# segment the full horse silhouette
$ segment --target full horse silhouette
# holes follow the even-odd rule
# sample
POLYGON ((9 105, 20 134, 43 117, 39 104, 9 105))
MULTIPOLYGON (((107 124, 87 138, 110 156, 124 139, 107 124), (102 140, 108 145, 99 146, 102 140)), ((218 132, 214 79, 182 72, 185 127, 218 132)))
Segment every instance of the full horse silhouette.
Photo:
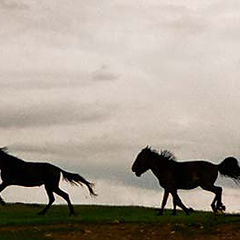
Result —
POLYGON ((160 184, 165 189, 160 211, 158 214, 162 215, 165 206, 170 192, 173 198, 173 215, 176 215, 176 206, 178 206, 184 210, 187 215, 194 209, 190 208, 187 208, 180 199, 177 193, 177 189, 192 189, 199 186, 203 189, 214 193, 215 196, 211 205, 213 212, 224 211, 225 207, 222 203, 222 188, 218 186, 214 186, 219 171, 223 175, 232 178, 236 183, 240 183, 240 168, 237 159, 233 157, 228 157, 219 164, 215 164, 205 161, 199 161, 177 162, 174 154, 167 150, 164 150, 159 153, 146 146, 138 155, 132 167, 132 171, 139 177, 145 172, 150 169, 158 179, 160 184))
MULTIPOLYGON (((7 153, 7 148, 0 148, 0 165, 2 182, 0 185, 0 192, 6 188, 7 186, 14 185, 29 187, 39 186, 44 185, 49 199, 49 202, 43 210, 38 214, 45 214, 55 200, 53 192, 65 199, 68 204, 70 215, 74 214, 74 210, 69 198, 68 194, 60 189, 59 186, 60 176, 62 172, 63 179, 72 184, 77 185, 77 184, 82 185, 82 183, 86 185, 89 191, 91 196, 96 196, 96 194, 92 188, 93 184, 84 179, 83 177, 78 174, 74 173, 70 173, 63 170, 49 163, 26 162, 18 158, 7 153)), ((5 205, 4 201, 0 196, 0 204, 5 205)))

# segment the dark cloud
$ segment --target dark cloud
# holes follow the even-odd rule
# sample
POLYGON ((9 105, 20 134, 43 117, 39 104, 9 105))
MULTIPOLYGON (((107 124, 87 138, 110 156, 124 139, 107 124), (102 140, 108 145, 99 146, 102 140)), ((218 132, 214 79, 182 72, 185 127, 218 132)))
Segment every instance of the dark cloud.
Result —
POLYGON ((98 121, 102 121, 110 116, 110 112, 111 106, 100 106, 89 104, 76 104, 70 103, 64 102, 66 103, 49 103, 34 104, 27 107, 21 106, 18 108, 13 107, 11 108, 2 108, 2 111, 0 113, 0 127, 6 128, 10 128, 12 127, 17 128, 40 127, 47 127, 55 125, 69 125, 73 124, 86 123, 98 121))
POLYGON ((104 65, 102 65, 100 69, 96 70, 92 75, 92 79, 95 81, 113 81, 119 78, 119 76, 110 72, 108 69, 108 66, 104 65))
MULTIPOLYGON (((38 155, 42 156, 40 161, 48 161, 68 171, 74 171, 87 176, 92 179, 96 179, 96 181, 105 180, 128 186, 134 186, 151 189, 159 189, 158 182, 152 174, 148 172, 138 179, 131 170, 131 166, 136 158, 128 154, 129 148, 133 149, 133 146, 127 146, 123 143, 119 144, 113 143, 101 143, 97 141, 92 143, 72 144, 67 143, 65 144, 48 142, 43 145, 39 146, 21 143, 16 143, 9 146, 9 152, 18 157, 23 153, 32 155, 30 156, 38 155), (52 159, 48 157, 52 155, 52 159)), ((39 161, 38 159, 34 158, 27 161, 39 161)))
POLYGON ((28 71, 27 73, 19 71, 13 71, 6 73, 0 73, 0 89, 10 90, 17 89, 17 90, 40 89, 46 90, 53 89, 58 89, 79 88, 87 86, 90 87, 94 84, 104 82, 109 82, 117 80, 119 77, 117 74, 113 73, 104 65, 97 70, 90 73, 82 72, 78 71, 74 72, 62 72, 60 69, 56 72, 52 71, 28 71))
POLYGON ((21 90, 25 90, 36 89, 41 90, 60 89, 58 88, 64 89, 80 87, 88 86, 91 82, 88 75, 79 73, 64 73, 58 72, 60 73, 42 72, 28 72, 27 74, 19 72, 14 72, 16 73, 11 72, 8 77, 2 74, 0 77, 3 81, 0 81, 0 88, 7 90, 15 90, 13 89, 21 90), (5 82, 5 78, 9 78, 9 80, 5 82))
POLYGON ((17 0, 1 0, 0 3, 0 8, 10 10, 24 10, 28 9, 28 5, 24 4, 24 3, 17 0))
MULTIPOLYGON (((136 145, 128 146, 123 143, 119 144, 113 143, 109 143, 96 141, 91 143, 73 144, 65 143, 67 144, 53 143, 46 143, 41 146, 32 145, 20 143, 14 144, 9 146, 13 154, 17 152, 23 153, 29 153, 33 156, 35 154, 42 156, 41 160, 50 162, 66 170, 77 172, 97 181, 102 181, 100 180, 108 181, 125 186, 132 186, 145 189, 150 189, 159 190, 160 188, 157 178, 149 171, 144 174, 139 178, 131 171, 131 167, 135 159, 135 154, 129 154, 129 152, 134 153, 136 150, 136 145)), ((222 186, 234 188, 238 187, 231 179, 220 176, 219 177, 216 184, 222 186)), ((34 158, 30 161, 39 161, 38 159, 34 158)))

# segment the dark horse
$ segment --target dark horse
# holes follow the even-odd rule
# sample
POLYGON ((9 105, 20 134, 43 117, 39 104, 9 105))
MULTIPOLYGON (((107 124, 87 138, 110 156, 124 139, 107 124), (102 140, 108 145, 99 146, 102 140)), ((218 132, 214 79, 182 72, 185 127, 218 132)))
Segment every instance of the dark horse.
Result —
MULTIPOLYGON (((45 214, 55 200, 53 193, 55 193, 65 199, 68 204, 70 215, 74 214, 74 210, 69 198, 68 194, 60 189, 59 186, 60 176, 62 172, 63 179, 67 181, 72 184, 77 184, 82 185, 82 183, 86 185, 89 190, 90 194, 94 196, 96 195, 92 188, 93 184, 84 179, 83 177, 78 174, 74 173, 70 173, 63 170, 51 164, 47 163, 30 162, 26 162, 18 158, 7 153, 7 148, 3 147, 5 148, 0 148, 0 165, 2 182, 0 185, 0 192, 8 186, 13 185, 18 185, 27 187, 31 187, 44 185, 49 199, 49 204, 38 214, 45 214)), ((5 203, 0 196, 0 203, 5 206, 5 203)))
POLYGON ((240 168, 238 165, 238 161, 233 157, 228 157, 219 164, 215 164, 205 161, 199 161, 177 162, 175 156, 171 152, 164 150, 159 153, 146 146, 138 155, 132 167, 132 171, 139 177, 145 172, 150 169, 158 179, 160 184, 165 190, 159 215, 161 215, 168 199, 169 193, 173 196, 173 215, 176 215, 176 206, 178 206, 184 210, 187 215, 194 210, 185 206, 180 199, 177 193, 177 189, 192 189, 199 186, 203 189, 214 193, 215 195, 213 202, 211 204, 212 210, 215 212, 220 211, 224 211, 225 207, 222 203, 222 188, 218 186, 214 186, 219 171, 223 175, 232 178, 236 183, 240 183, 240 168))

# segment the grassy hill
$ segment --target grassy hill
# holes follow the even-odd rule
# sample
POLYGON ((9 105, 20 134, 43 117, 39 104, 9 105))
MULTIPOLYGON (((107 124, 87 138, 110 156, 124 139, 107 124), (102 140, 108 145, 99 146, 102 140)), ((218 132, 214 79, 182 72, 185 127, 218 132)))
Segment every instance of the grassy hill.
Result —
POLYGON ((42 205, 32 204, 9 204, 1 208, 0 213, 0 240, 11 239, 23 240, 58 239, 65 239, 69 240, 78 239, 150 239, 191 239, 205 237, 208 235, 208 239, 217 239, 212 237, 220 236, 223 239, 239 239, 240 233, 240 215, 216 215, 210 212, 202 212, 198 211, 193 213, 188 217, 180 210, 177 216, 171 216, 171 211, 166 210, 163 216, 157 216, 155 209, 151 208, 135 207, 131 206, 127 207, 119 206, 103 206, 75 205, 76 216, 68 217, 68 208, 64 205, 54 205, 45 216, 40 216, 36 214, 44 207, 42 205))

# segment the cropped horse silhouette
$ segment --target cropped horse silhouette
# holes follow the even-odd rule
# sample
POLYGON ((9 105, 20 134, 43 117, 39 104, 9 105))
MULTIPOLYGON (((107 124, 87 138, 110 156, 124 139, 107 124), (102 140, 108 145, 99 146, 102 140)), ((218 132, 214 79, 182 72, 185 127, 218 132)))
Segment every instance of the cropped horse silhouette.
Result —
MULTIPOLYGON (((65 199, 69 207, 70 215, 74 214, 74 210, 67 193, 63 191, 59 188, 60 175, 62 174, 64 180, 70 183, 75 185, 79 184, 80 185, 85 184, 89 191, 91 196, 96 196, 96 194, 92 188, 93 184, 89 182, 81 176, 79 174, 67 172, 49 163, 26 162, 18 158, 7 153, 7 148, 3 147, 5 148, 0 148, 0 165, 2 182, 0 185, 0 192, 6 188, 7 186, 14 185, 29 187, 39 186, 44 185, 49 199, 49 202, 43 210, 38 214, 45 214, 55 200, 53 192, 65 199)), ((4 201, 0 196, 0 204, 5 205, 4 201)))
POLYGON ((214 212, 221 211, 225 211, 225 207, 222 202, 222 188, 214 185, 218 175, 218 172, 224 176, 232 178, 236 183, 240 183, 240 168, 237 159, 233 157, 228 157, 219 164, 215 164, 205 161, 199 161, 177 162, 175 155, 165 149, 159 153, 146 146, 138 155, 132 167, 132 171, 139 177, 145 172, 150 169, 158 179, 160 184, 164 189, 164 194, 160 210, 157 214, 162 215, 165 206, 170 192, 173 198, 173 215, 176 215, 176 206, 178 206, 184 210, 187 215, 194 209, 190 208, 187 208, 180 199, 177 193, 177 189, 192 189, 199 186, 203 189, 214 193, 215 196, 211 204, 212 209, 214 212))

